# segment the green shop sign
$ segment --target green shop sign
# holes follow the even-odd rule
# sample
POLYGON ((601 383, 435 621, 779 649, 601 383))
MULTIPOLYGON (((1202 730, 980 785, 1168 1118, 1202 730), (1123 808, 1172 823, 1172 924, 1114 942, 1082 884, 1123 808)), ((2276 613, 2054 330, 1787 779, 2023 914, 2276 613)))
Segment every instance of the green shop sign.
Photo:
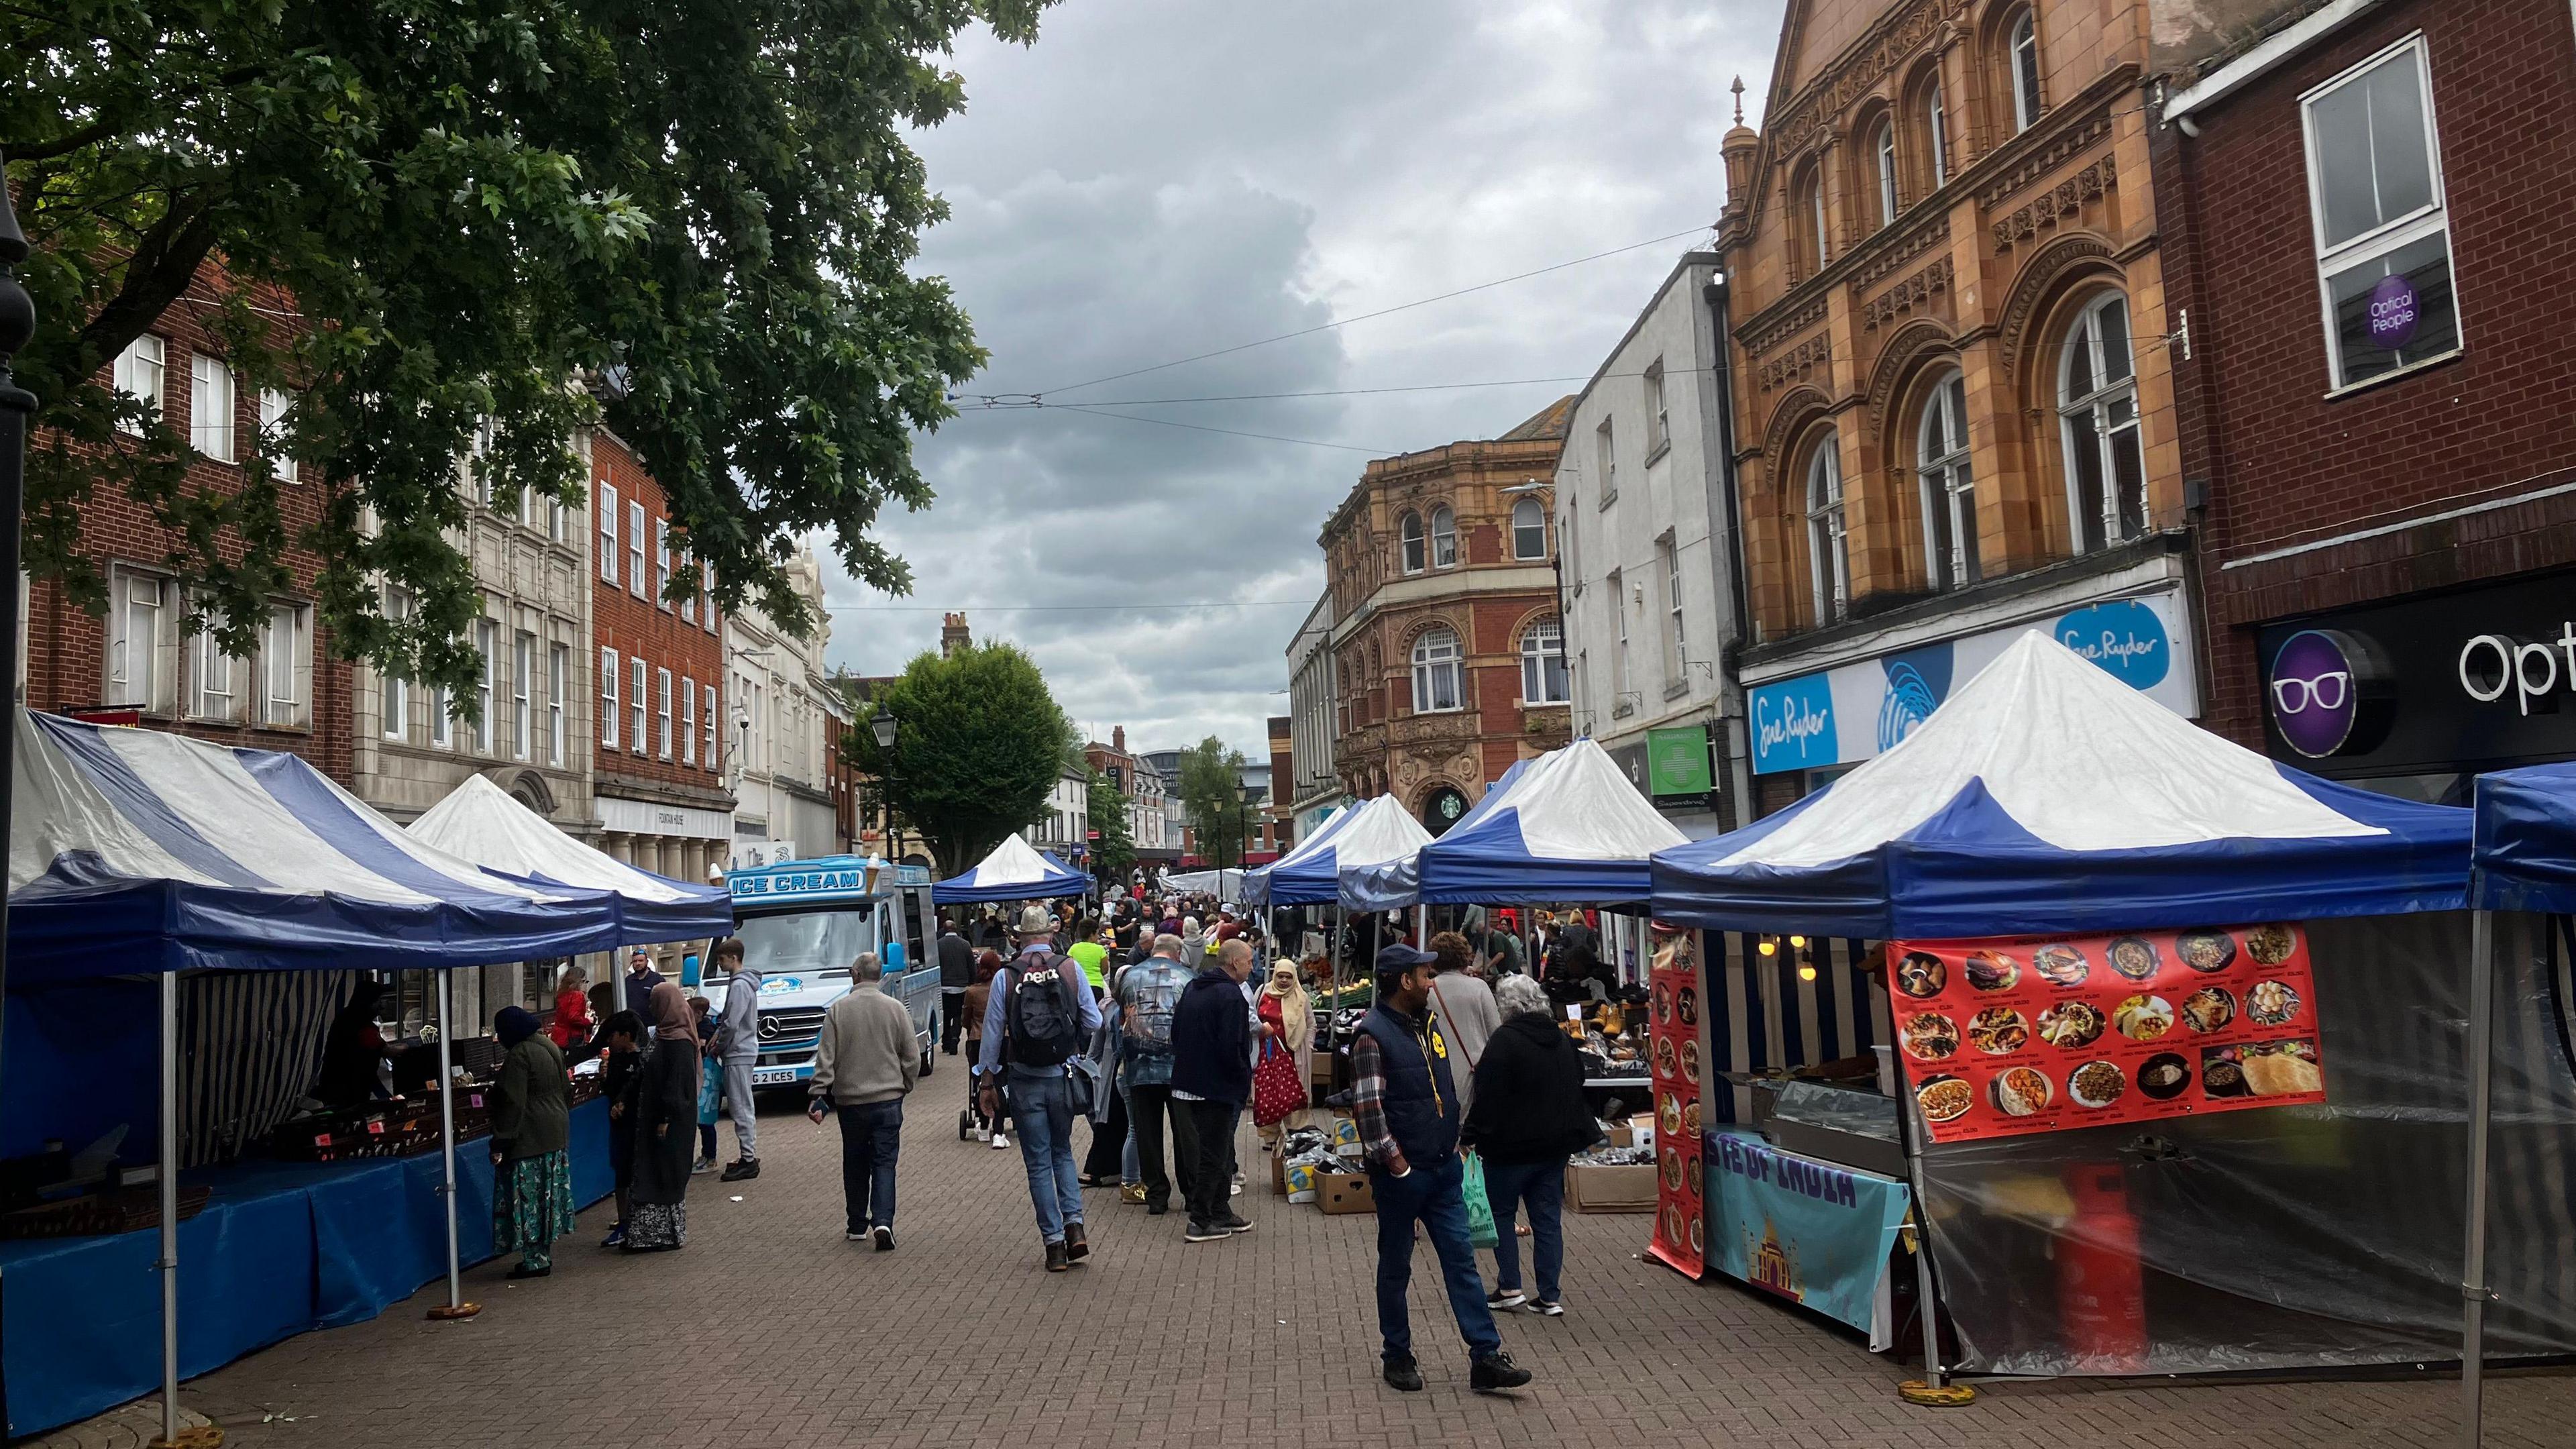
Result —
POLYGON ((1705 794, 1713 789, 1708 733, 1704 726, 1653 729, 1647 732, 1648 793, 1654 797, 1705 794))

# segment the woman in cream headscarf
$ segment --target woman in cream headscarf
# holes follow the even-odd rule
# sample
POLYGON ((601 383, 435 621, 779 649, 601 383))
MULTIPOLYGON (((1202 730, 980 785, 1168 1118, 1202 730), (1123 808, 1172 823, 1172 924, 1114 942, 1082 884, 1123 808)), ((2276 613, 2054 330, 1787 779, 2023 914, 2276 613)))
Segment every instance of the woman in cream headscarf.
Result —
POLYGON ((1282 1130, 1307 1110, 1314 1027, 1307 995, 1293 963, 1281 961, 1274 968, 1255 1005, 1259 1020, 1271 1030, 1260 1042, 1253 1083, 1254 1120, 1266 1147, 1275 1148, 1282 1130))
POLYGON ((635 1145, 630 1191, 633 1214, 624 1246, 630 1252, 671 1250, 684 1246, 686 1227, 685 1199, 696 1132, 702 1065, 701 1049, 692 1013, 680 987, 666 980, 652 987, 647 1004, 657 1034, 635 1083, 635 1145))

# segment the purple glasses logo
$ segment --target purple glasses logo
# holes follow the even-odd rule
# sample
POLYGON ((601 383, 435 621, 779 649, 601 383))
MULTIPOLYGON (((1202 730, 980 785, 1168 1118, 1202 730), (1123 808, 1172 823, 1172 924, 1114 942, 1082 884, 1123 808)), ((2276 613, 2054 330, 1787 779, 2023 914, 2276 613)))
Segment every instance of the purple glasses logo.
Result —
POLYGON ((2392 351, 2401 348, 2413 339, 2418 329, 2421 313, 2418 293, 2403 274, 2393 274, 2381 279, 2367 296, 2367 330, 2372 345, 2392 351))
POLYGON ((2269 685, 2272 720, 2283 741, 2303 756, 2320 759, 2337 753, 2351 739, 2360 710, 2355 664, 2340 636, 2310 629, 2289 637, 2274 657, 2269 685))

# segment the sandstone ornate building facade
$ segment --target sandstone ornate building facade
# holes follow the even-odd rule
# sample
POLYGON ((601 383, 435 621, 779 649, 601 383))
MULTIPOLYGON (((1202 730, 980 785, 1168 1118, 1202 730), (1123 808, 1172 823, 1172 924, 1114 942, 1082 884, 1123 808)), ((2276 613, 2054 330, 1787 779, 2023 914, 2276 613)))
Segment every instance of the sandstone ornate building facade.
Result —
POLYGON ((1724 141, 1729 190, 1719 241, 1733 293, 1736 430, 1753 621, 1741 671, 1748 693, 1757 811, 1775 810, 1895 742, 2015 633, 2046 627, 2181 713, 2200 712, 2187 574, 2186 505, 2176 434, 2144 98, 2149 16, 2143 0, 1792 0, 1760 133, 1740 124, 1724 141))
POLYGON ((1447 829, 1514 760, 1566 744, 1569 734, 1554 533, 1543 490, 1554 476, 1572 399, 1562 400, 1492 441, 1467 441, 1375 461, 1321 530, 1333 622, 1326 640, 1335 715, 1331 761, 1347 795, 1360 800, 1393 792, 1435 835, 1447 829))

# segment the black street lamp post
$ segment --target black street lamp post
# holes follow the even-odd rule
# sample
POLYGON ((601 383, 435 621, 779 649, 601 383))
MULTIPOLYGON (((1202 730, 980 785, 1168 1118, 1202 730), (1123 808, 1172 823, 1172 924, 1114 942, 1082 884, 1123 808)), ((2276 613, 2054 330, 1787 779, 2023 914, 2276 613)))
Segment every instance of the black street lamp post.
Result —
POLYGON ((898 731, 898 720, 881 704, 868 726, 878 747, 881 766, 877 780, 877 791, 881 810, 884 848, 889 861, 899 861, 899 850, 895 831, 890 787, 895 778, 892 766, 892 754, 898 731))
MULTIPOLYGON (((0 678, 7 681, 13 705, 17 704, 16 683, 20 669, 18 616, 21 601, 17 581, 21 564, 20 525, 23 512, 24 452, 37 399, 16 384, 9 368, 16 354, 32 339, 37 321, 32 299, 14 277, 14 269, 31 251, 15 216, 5 177, 5 167, 0 165, 0 586, 6 589, 9 605, 6 626, 0 629, 0 678)), ((7 730, 0 730, 0 859, 8 858, 14 771, 15 713, 12 709, 7 730)), ((0 992, 5 992, 7 953, 7 913, 5 883, 0 883, 0 992)))

